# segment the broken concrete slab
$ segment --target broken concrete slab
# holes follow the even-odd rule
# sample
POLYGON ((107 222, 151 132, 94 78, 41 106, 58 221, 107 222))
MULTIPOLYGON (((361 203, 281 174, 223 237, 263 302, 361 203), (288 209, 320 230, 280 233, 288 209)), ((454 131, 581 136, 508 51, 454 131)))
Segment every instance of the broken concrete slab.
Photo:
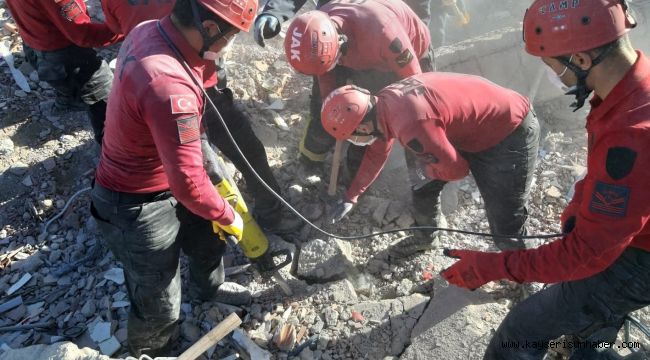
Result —
POLYGON ((119 285, 122 285, 125 281, 123 269, 119 268, 111 268, 111 269, 107 271, 104 275, 104 279, 110 280, 119 285))
POLYGON ((90 331, 90 337, 98 344, 110 338, 111 336, 111 322, 98 322, 90 331))
POLYGON ((6 294, 10 296, 11 295, 17 291, 31 280, 32 276, 30 273, 27 273, 22 275, 20 279, 9 288, 6 292, 6 294))
POLYGON ((110 356, 114 354, 120 349, 121 345, 120 343, 115 336, 111 336, 110 338, 98 344, 100 348, 100 352, 105 355, 110 356))
MULTIPOLYGON (((494 302, 492 296, 480 290, 471 291, 453 286, 436 285, 434 289, 434 296, 425 311, 411 332, 411 345, 405 350, 400 359, 431 359, 482 359, 486 346, 489 341, 492 329, 498 326, 509 310, 507 306, 494 302)), ((440 279, 436 284, 445 283, 440 279)))
POLYGON ((316 294, 321 294, 327 299, 334 302, 341 303, 356 303, 358 300, 357 294, 353 285, 348 279, 344 279, 339 281, 327 283, 320 287, 316 294))
POLYGON ((313 282, 323 282, 340 279, 344 278, 349 271, 353 268, 353 263, 350 244, 346 242, 336 239, 326 241, 319 239, 314 239, 303 246, 300 253, 296 275, 300 278, 313 282))
POLYGON ((69 360, 111 360, 108 356, 102 355, 98 352, 89 348, 79 348, 74 344, 70 342, 63 342, 50 345, 35 345, 19 349, 10 350, 0 354, 0 360, 23 360, 46 359, 69 360))
POLYGON ((367 358, 382 358, 386 356, 398 356, 410 342, 410 331, 415 325, 427 306, 430 298, 419 294, 415 294, 405 297, 379 301, 370 301, 359 303, 349 309, 359 314, 365 319, 366 323, 362 330, 351 339, 350 350, 356 356, 361 356, 367 358))

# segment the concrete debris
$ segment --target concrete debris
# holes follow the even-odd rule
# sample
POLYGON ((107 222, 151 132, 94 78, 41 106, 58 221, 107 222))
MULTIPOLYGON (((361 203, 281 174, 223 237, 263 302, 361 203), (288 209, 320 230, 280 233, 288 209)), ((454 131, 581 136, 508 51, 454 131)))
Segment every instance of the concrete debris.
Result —
POLYGON ((32 275, 29 273, 27 273, 22 275, 20 279, 8 289, 6 290, 6 294, 10 296, 21 288, 26 284, 32 279, 32 275))
POLYGON ((22 297, 18 296, 9 300, 4 302, 5 303, 0 304, 0 314, 13 309, 19 306, 23 303, 22 297))
POLYGON ((324 282, 337 279, 341 279, 345 277, 347 272, 353 268, 353 263, 350 244, 336 239, 326 241, 319 239, 314 239, 306 244, 302 247, 298 261, 297 276, 308 281, 317 282, 324 282))
POLYGON ((104 278, 113 282, 119 285, 125 284, 124 283, 125 279, 124 278, 124 274, 123 269, 119 268, 112 268, 104 274, 104 278))
POLYGON ((271 353, 261 348, 256 344, 240 329, 235 329, 232 335, 232 339, 240 346, 245 349, 247 353, 251 359, 262 360, 271 360, 271 353))
POLYGON ((369 323, 378 322, 378 326, 372 331, 359 334, 359 339, 353 342, 351 351, 358 354, 365 354, 370 358, 381 358, 387 355, 398 356, 410 342, 410 331, 417 322, 429 301, 429 297, 418 294, 414 294, 410 296, 376 302, 363 302, 353 306, 352 310, 362 315, 369 323))
POLYGON ((348 279, 345 279, 334 282, 331 282, 323 285, 323 290, 322 292, 325 297, 326 298, 333 302, 340 303, 345 303, 349 304, 356 303, 358 300, 357 294, 353 285, 348 279))
POLYGON ((509 309, 500 303, 496 303, 484 292, 477 291, 473 292, 452 286, 442 287, 437 286, 434 290, 434 296, 431 302, 411 332, 411 344, 402 355, 400 359, 421 359, 425 358, 444 359, 481 359, 491 336, 491 331, 498 326, 509 309))
POLYGON ((551 198, 554 199, 559 199, 562 195, 562 194, 559 189, 555 186, 551 186, 545 190, 545 192, 546 196, 551 198))
POLYGON ((376 224, 381 225, 382 225, 390 204, 390 200, 384 199, 377 205, 377 206, 373 212, 372 214, 372 218, 375 222, 376 224))
POLYGON ((102 355, 97 351, 87 348, 79 348, 74 344, 70 342, 63 342, 50 345, 34 345, 24 348, 10 350, 0 354, 0 360, 24 360, 45 359, 68 360, 110 360, 109 356, 102 355))
POLYGON ((100 343, 110 338, 111 336, 111 322, 98 322, 90 331, 90 335, 91 339, 97 343, 100 343))
POLYGON ((111 336, 110 338, 98 344, 100 349, 100 352, 105 355, 110 356, 111 356, 117 352, 120 348, 121 347, 120 343, 115 336, 111 336))

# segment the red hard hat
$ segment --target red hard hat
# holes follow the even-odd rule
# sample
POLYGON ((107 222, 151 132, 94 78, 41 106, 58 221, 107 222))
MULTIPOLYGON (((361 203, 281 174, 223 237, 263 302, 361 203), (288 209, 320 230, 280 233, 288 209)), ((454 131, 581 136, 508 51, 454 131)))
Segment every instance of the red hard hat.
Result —
POLYGON ((591 50, 612 42, 628 32, 636 24, 634 20, 627 12, 624 0, 590 0, 586 1, 574 0, 536 0, 526 12, 523 23, 523 33, 527 52, 534 56, 553 57, 591 50))
POLYGON ((301 73, 311 75, 321 75, 327 72, 336 64, 339 47, 338 34, 335 25, 326 13, 315 10, 303 14, 295 18, 289 26, 287 32, 284 43, 285 53, 292 67, 301 73))
POLYGON ((198 2, 208 10, 214 13, 235 27, 242 31, 248 32, 255 17, 257 12, 258 4, 257 0, 198 0, 198 2))
POLYGON ((366 90, 353 85, 346 85, 336 89, 327 96, 323 103, 321 113, 321 121, 324 129, 331 135, 338 140, 347 140, 361 123, 369 108, 371 94, 366 90))

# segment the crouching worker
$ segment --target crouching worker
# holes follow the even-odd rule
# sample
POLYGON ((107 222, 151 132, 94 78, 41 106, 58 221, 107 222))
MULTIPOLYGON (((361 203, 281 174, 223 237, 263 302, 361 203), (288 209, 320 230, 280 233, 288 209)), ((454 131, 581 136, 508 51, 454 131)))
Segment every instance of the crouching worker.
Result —
MULTIPOLYGON (((496 85, 478 76, 447 73, 426 73, 412 76, 388 86, 373 96, 366 90, 352 86, 337 88, 323 103, 322 118, 323 127, 337 140, 347 140, 358 145, 369 145, 356 176, 345 194, 330 215, 333 222, 340 221, 354 206, 359 198, 379 175, 387 159, 395 139, 416 156, 421 182, 412 186, 413 211, 417 226, 438 226, 440 211, 440 193, 446 182, 463 178, 472 172, 485 203, 485 209, 492 233, 516 237, 524 234, 527 216, 526 203, 534 169, 538 145, 539 125, 527 98, 515 92, 496 85)), ((400 258, 434 247, 436 233, 421 231, 403 240, 391 249, 391 254, 400 258)), ((499 249, 524 248, 523 241, 501 237, 493 239, 499 249)))
POLYGON ((70 110, 88 110, 96 142, 101 145, 106 111, 106 100, 108 96, 113 76, 108 65, 93 48, 107 46, 120 41, 122 37, 113 33, 105 24, 91 22, 84 0, 41 1, 35 0, 8 0, 7 5, 16 22, 23 41, 23 46, 26 59, 37 71, 41 81, 45 81, 56 90, 56 97, 53 109, 55 113, 70 110))
POLYGON ((179 269, 179 258, 181 249, 190 259, 190 290, 201 299, 233 304, 247 304, 250 300, 250 291, 237 284, 224 282, 222 256, 227 245, 213 231, 212 222, 216 222, 224 232, 242 238, 243 220, 216 191, 204 169, 201 147, 202 122, 206 104, 201 91, 205 69, 212 62, 202 57, 207 52, 219 52, 238 31, 248 31, 257 9, 257 1, 221 0, 178 0, 170 16, 145 23, 130 32, 119 52, 114 81, 109 100, 103 149, 92 194, 93 213, 115 257, 123 264, 131 306, 128 323, 128 344, 132 355, 169 356, 172 334, 177 326, 181 301, 181 279, 179 269), (191 73, 186 72, 183 63, 187 64, 191 73))

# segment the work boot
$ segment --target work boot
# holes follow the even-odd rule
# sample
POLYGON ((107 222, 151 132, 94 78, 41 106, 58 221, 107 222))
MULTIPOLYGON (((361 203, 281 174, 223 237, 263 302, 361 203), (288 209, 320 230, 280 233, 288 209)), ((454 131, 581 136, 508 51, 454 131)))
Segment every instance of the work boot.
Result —
POLYGON ((208 295, 206 293, 195 288, 191 288, 191 292, 197 295, 198 298, 205 301, 213 301, 233 305, 246 305, 250 303, 252 298, 250 291, 245 287, 233 282, 223 282, 217 289, 217 290, 208 295))
POLYGON ((303 221, 296 216, 287 212, 277 211, 278 216, 269 216, 259 217, 258 223, 262 229, 266 232, 277 234, 279 235, 292 233, 297 231, 303 226, 303 221))
MULTIPOLYGON (((439 237, 440 231, 415 230, 412 235, 391 246, 389 251, 389 255, 396 258, 403 258, 408 257, 417 253, 439 248, 441 247, 439 237)), ((445 217, 439 211, 437 217, 432 221, 428 219, 425 221, 418 221, 418 216, 415 216, 416 220, 416 226, 421 226, 446 227, 447 225, 445 217)))

